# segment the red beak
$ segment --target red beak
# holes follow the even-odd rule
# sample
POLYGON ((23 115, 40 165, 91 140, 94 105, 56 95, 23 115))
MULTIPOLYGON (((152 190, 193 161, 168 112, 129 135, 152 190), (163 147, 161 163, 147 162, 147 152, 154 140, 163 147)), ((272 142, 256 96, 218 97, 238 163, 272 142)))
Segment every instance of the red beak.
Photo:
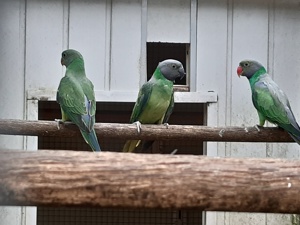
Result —
POLYGON ((237 75, 240 77, 241 76, 243 72, 243 69, 240 65, 237 69, 237 75))

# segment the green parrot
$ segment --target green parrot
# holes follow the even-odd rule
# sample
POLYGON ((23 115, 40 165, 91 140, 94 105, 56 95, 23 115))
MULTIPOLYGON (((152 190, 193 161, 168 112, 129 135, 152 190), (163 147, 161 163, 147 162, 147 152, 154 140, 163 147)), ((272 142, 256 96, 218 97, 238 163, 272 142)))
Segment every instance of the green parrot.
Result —
POLYGON ((62 118, 61 122, 64 122, 70 120, 78 126, 83 137, 85 141, 89 144, 93 151, 100 151, 100 148, 94 128, 96 107, 95 96, 94 91, 94 87, 91 81, 86 77, 84 65, 84 60, 81 54, 75 50, 69 49, 62 52, 61 64, 66 66, 66 71, 65 75, 61 80, 58 89, 56 98, 61 108, 62 118))
POLYGON ((285 94, 271 78, 267 73, 264 67, 259 63, 255 61, 251 60, 245 60, 240 62, 237 71, 238 76, 243 76, 247 77, 250 83, 251 88, 252 92, 252 101, 254 105, 257 110, 259 118, 259 125, 263 126, 266 120, 272 123, 277 125, 281 128, 287 131, 294 140, 300 145, 300 129, 298 124, 294 116, 288 99, 285 94))
MULTIPOLYGON (((130 118, 130 123, 137 123, 138 132, 140 132, 140 124, 158 124, 167 123, 168 120, 173 110, 174 104, 174 99, 173 84, 176 78, 181 78, 181 79, 185 76, 185 72, 182 63, 176 60, 172 59, 168 59, 159 63, 150 80, 143 85, 140 90, 130 118)), ((123 152, 132 152, 139 144, 141 140, 128 140, 125 144, 123 148, 123 152)), ((146 149, 152 145, 153 141, 148 141, 143 144, 143 149, 146 149)))

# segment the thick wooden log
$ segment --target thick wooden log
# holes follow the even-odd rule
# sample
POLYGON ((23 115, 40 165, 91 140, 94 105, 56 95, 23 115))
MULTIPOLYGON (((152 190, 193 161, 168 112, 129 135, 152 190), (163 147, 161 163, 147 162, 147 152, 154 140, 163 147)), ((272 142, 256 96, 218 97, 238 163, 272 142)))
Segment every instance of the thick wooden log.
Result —
MULTIPOLYGON (((96 133, 101 138, 133 139, 168 140, 197 140, 208 141, 231 142, 293 142, 292 138, 283 130, 273 127, 260 128, 260 131, 253 127, 213 127, 201 126, 179 125, 170 125, 167 127, 163 125, 142 125, 141 133, 137 133, 136 125, 132 124, 97 123, 95 126, 96 133)), ((55 121, 37 121, 15 120, 0 120, 0 134, 13 135, 40 136, 48 136, 71 137, 80 136, 80 133, 77 127, 73 124, 61 124, 59 130, 55 121)))
POLYGON ((277 159, 250 159, 212 158, 201 156, 158 155, 103 152, 99 153, 66 151, 42 151, 34 152, 24 151, 0 151, 0 205, 51 206, 76 206, 109 207, 176 208, 181 209, 194 208, 210 211, 263 212, 284 213, 300 213, 300 161, 277 159))

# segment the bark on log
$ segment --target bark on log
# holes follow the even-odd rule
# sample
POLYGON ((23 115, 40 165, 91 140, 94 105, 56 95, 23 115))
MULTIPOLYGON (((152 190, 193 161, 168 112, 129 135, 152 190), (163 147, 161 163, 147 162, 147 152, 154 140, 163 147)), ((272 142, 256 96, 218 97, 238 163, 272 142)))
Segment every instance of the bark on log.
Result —
MULTIPOLYGON (((98 123, 97 123, 95 126, 95 131, 100 138, 134 139, 149 140, 199 140, 206 141, 229 142, 293 142, 292 138, 283 130, 273 127, 260 128, 260 131, 253 127, 213 127, 201 126, 179 125, 169 125, 168 128, 163 125, 142 125, 141 134, 137 133, 136 125, 130 124, 98 123)), ((77 127, 73 124, 61 124, 59 130, 55 121, 37 121, 15 120, 0 120, 0 134, 13 135, 40 136, 48 136, 71 137, 79 136, 81 135, 77 127)))
POLYGON ((113 207, 172 208, 184 209, 193 208, 210 211, 264 212, 281 213, 300 213, 300 161, 279 159, 251 159, 211 158, 202 156, 154 155, 103 152, 99 153, 64 151, 40 151, 36 152, 16 151, 0 151, 0 205, 72 206, 113 207))

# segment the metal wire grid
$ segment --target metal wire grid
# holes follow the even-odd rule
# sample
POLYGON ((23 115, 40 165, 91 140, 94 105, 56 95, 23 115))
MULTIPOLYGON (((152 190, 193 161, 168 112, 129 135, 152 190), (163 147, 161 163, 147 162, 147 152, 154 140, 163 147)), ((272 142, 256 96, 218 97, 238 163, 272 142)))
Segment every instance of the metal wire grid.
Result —
POLYGON ((39 207, 37 213, 37 224, 40 225, 122 225, 126 224, 131 225, 196 225, 202 225, 202 211, 184 210, 140 209, 119 209, 103 208, 99 209, 95 208, 71 208, 63 207, 59 208, 43 207, 39 207))

